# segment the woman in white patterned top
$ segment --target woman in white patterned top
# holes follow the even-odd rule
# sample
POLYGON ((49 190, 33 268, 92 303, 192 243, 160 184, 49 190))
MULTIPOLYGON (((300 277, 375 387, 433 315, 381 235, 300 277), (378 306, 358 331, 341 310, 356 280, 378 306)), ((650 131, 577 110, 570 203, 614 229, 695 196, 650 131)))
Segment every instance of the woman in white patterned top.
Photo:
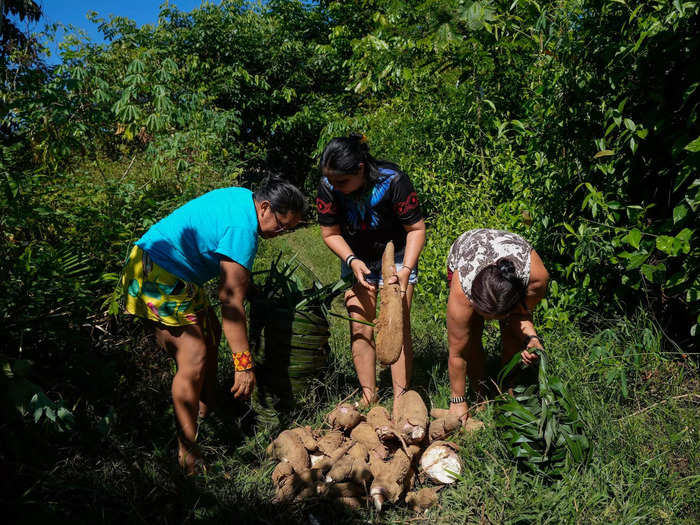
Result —
POLYGON ((475 229, 462 234, 452 245, 447 261, 449 294, 447 309, 447 324, 449 353, 448 368, 451 387, 450 411, 466 422, 469 412, 465 397, 466 393, 465 375, 469 377, 470 387, 477 396, 485 396, 487 389, 485 374, 485 357, 482 344, 482 333, 485 320, 499 320, 503 345, 502 364, 508 362, 516 352, 522 350, 523 363, 530 365, 537 360, 537 354, 527 350, 543 348, 532 323, 532 311, 544 296, 549 275, 541 259, 524 238, 506 231, 489 229, 475 229))

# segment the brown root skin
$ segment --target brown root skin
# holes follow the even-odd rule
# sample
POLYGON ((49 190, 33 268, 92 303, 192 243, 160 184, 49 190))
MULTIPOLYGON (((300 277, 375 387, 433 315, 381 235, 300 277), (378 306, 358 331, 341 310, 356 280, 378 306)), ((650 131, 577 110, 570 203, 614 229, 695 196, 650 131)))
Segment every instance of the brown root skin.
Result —
POLYGON ((315 452, 318 448, 316 440, 313 435, 311 428, 308 426, 303 427, 298 427, 291 430, 300 440, 308 452, 315 452))
POLYGON ((430 416, 435 419, 443 418, 451 414, 452 413, 448 410, 450 409, 436 408, 432 408, 430 411, 430 416))
POLYGON ((317 470, 323 473, 329 470, 337 462, 344 456, 353 444, 352 441, 348 441, 340 447, 333 451, 330 456, 326 456, 322 459, 318 461, 314 466, 314 470, 317 470))
POLYGON ((335 501, 345 506, 356 509, 359 509, 364 507, 363 499, 359 497, 338 497, 335 501))
POLYGON ((411 470, 411 459, 403 450, 398 449, 390 461, 384 462, 375 461, 371 463, 371 467, 374 478, 371 485, 370 494, 379 511, 384 501, 389 501, 393 503, 397 502, 403 492, 407 482, 407 478, 410 474, 411 470))
POLYGON ((319 450, 326 455, 330 456, 343 444, 344 438, 343 433, 339 431, 329 431, 322 437, 317 441, 318 447, 319 450))
POLYGON ((376 406, 371 409, 367 416, 367 423, 374 428, 376 433, 382 442, 386 444, 391 442, 393 440, 398 440, 404 450, 408 453, 407 445, 402 436, 395 428, 387 409, 381 406, 376 406))
POLYGON ((280 460, 289 462, 292 466, 295 472, 300 473, 306 470, 310 467, 310 461, 308 453, 298 436, 289 430, 285 430, 267 447, 267 452, 270 456, 280 460))
POLYGON ((373 428, 367 422, 362 422, 353 429, 351 433, 351 439, 364 445, 369 452, 382 459, 386 458, 388 454, 386 447, 382 444, 373 428))
POLYGON ((428 434, 430 442, 443 439, 459 429, 462 424, 459 418, 453 414, 446 415, 448 416, 437 419, 430 423, 428 434))
POLYGON ((391 418, 387 409, 382 406, 374 406, 368 413, 366 419, 367 423, 372 427, 381 439, 386 434, 394 432, 391 418))
POLYGON ((362 486, 350 481, 346 482, 338 483, 326 486, 323 495, 334 498, 343 497, 354 497, 358 498, 364 496, 364 489, 362 486))
POLYGON ((300 501, 318 495, 319 491, 319 486, 322 482, 322 473, 315 470, 308 470, 304 472, 296 475, 294 480, 296 491, 297 489, 296 501, 300 501))
POLYGON ((283 461, 277 464, 271 475, 272 480, 275 485, 279 487, 284 483, 285 478, 293 475, 294 471, 290 463, 283 461))
POLYGON ((291 502, 295 497, 297 493, 294 484, 293 476, 289 476, 284 478, 280 485, 276 489, 276 494, 273 500, 274 503, 284 503, 291 502))
POLYGON ((332 465, 326 476, 325 481, 329 483, 336 483, 346 481, 349 477, 353 467, 354 459, 350 456, 346 455, 332 465))
POLYGON ((423 451, 423 447, 421 445, 413 444, 407 447, 407 456, 411 459, 412 463, 416 464, 418 462, 423 451))
POLYGON ((381 292, 380 312, 375 329, 375 336, 376 358, 384 365, 390 365, 397 361, 400 356, 403 345, 403 324, 404 318, 402 297, 399 283, 389 284, 390 279, 395 273, 394 250, 393 242, 389 242, 386 247, 382 259, 382 272, 384 283, 381 292))
POLYGON ((356 407, 348 403, 344 403, 339 405, 332 411, 328 414, 327 419, 328 421, 334 429, 340 429, 346 431, 350 430, 353 428, 363 420, 362 414, 358 411, 356 407))
POLYGON ((347 452, 348 455, 366 462, 368 461, 369 455, 368 451, 365 445, 356 441, 347 452))
POLYGON ((418 491, 410 492, 406 494, 405 499, 406 504, 412 507, 415 512, 422 512, 434 505, 438 502, 438 493, 444 486, 438 486, 436 487, 428 487, 421 489, 418 491))
POLYGON ((321 479, 321 474, 317 471, 307 470, 300 473, 294 473, 290 476, 286 476, 282 478, 281 483, 277 488, 276 493, 275 502, 289 502, 293 500, 299 501, 317 495, 317 486, 321 479))
POLYGON ((395 272, 395 248, 393 242, 389 241, 386 246, 382 258, 382 278, 385 283, 389 281, 395 272))
MULTIPOLYGON (((479 430, 485 426, 483 422, 479 420, 472 417, 467 418, 462 424, 462 427, 468 432, 473 432, 479 430)), ((453 415, 448 409, 434 408, 430 411, 431 418, 439 419, 449 417, 453 415)), ((432 429, 432 423, 431 426, 432 429)))
POLYGON ((408 444, 416 444, 422 442, 425 438, 428 425, 428 410, 420 395, 416 391, 408 390, 398 397, 396 401, 397 405, 394 411, 395 421, 395 427, 400 433, 408 444))
POLYGON ((349 481, 358 484, 362 484, 368 482, 373 477, 369 465, 364 460, 345 455, 333 465, 326 476, 325 481, 328 483, 339 483, 349 481))

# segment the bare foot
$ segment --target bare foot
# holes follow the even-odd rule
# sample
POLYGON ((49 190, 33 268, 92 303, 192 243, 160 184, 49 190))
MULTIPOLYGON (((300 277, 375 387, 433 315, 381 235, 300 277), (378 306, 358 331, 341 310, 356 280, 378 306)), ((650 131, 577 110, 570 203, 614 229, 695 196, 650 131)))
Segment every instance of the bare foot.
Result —
POLYGON ((181 446, 178 451, 178 462, 188 475, 198 475, 203 473, 206 469, 204 462, 196 447, 193 447, 188 450, 181 446))

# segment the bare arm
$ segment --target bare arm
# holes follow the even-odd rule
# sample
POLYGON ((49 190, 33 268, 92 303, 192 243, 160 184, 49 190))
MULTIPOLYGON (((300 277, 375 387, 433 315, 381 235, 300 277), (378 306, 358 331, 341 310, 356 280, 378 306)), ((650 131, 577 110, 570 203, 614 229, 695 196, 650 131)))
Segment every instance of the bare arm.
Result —
MULTIPOLYGON (((226 258, 220 262, 221 280, 219 288, 219 298, 221 302, 222 314, 222 329, 232 353, 249 352, 244 302, 250 279, 250 272, 238 263, 226 258)), ((236 372, 233 386, 231 390, 236 398, 240 397, 247 398, 252 391, 255 381, 254 371, 250 370, 236 372)))
MULTIPOLYGON (((538 303, 545 297, 549 275, 541 259, 535 250, 531 250, 531 258, 530 277, 525 300, 527 311, 521 308, 521 310, 512 314, 513 320, 519 322, 519 329, 523 339, 528 336, 537 334, 533 323, 532 314, 538 303)), ((522 354, 523 360, 528 365, 537 359, 537 355, 526 350, 531 348, 538 349, 543 348, 538 339, 529 339, 526 349, 522 354)))
MULTIPOLYGON (((338 256, 341 260, 345 261, 349 255, 353 253, 350 247, 341 234, 341 229, 339 225, 321 226, 321 232, 323 240, 330 250, 338 256)), ((364 262, 359 259, 356 259, 351 262, 351 268, 358 282, 367 289, 375 290, 375 287, 366 282, 364 275, 371 273, 364 262)))
POLYGON ((403 262, 403 267, 398 274, 401 290, 406 290, 410 276, 411 269, 416 267, 421 252, 425 244, 426 232, 425 221, 422 219, 415 223, 404 227, 407 232, 407 236, 403 262))

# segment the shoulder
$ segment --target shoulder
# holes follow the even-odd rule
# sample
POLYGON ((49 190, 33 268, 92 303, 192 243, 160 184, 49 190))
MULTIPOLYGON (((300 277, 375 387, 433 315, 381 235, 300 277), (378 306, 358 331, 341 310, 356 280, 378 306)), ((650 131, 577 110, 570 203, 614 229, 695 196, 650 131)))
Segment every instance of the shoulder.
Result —
POLYGON ((322 176, 318 184, 318 192, 331 193, 335 190, 334 189, 327 177, 323 176, 322 176))
POLYGON ((397 166, 390 163, 385 163, 384 165, 380 165, 378 169, 379 175, 378 181, 389 181, 394 184, 409 180, 406 174, 397 166))
POLYGON ((243 187, 235 187, 225 187, 212 190, 194 199, 194 201, 205 202, 220 201, 224 201, 228 202, 232 200, 241 201, 245 201, 252 199, 253 193, 251 190, 243 187))

